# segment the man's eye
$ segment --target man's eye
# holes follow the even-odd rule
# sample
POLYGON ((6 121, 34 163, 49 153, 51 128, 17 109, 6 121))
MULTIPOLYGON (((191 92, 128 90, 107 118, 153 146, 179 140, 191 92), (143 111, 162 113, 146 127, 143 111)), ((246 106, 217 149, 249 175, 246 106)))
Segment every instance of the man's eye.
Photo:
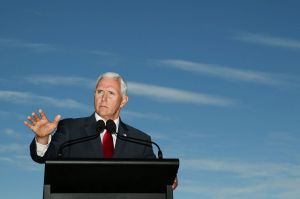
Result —
POLYGON ((114 95, 114 92, 110 91, 109 90, 109 94, 114 95))
POLYGON ((103 90, 97 90, 96 93, 99 94, 103 94, 103 90))

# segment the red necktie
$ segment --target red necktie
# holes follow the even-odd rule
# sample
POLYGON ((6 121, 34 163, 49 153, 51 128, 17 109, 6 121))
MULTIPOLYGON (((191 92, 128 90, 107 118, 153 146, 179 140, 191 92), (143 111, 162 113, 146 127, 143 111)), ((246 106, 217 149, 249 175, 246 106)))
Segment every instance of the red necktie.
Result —
POLYGON ((106 131, 103 137, 102 148, 103 150, 103 154, 104 158, 110 158, 112 157, 114 152, 114 148, 112 134, 110 132, 106 131))

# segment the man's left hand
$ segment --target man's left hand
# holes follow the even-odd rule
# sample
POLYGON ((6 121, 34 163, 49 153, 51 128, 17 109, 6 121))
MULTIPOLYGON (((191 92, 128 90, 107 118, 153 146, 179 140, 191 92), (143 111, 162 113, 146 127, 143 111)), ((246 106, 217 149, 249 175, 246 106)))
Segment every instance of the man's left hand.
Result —
POLYGON ((172 185, 172 189, 175 190, 178 185, 178 180, 177 175, 174 180, 172 185))

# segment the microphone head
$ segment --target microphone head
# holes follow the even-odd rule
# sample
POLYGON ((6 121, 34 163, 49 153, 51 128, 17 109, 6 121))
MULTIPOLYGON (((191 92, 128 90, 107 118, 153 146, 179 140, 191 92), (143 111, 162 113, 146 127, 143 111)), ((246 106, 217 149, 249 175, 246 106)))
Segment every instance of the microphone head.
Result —
POLYGON ((100 133, 102 131, 105 129, 105 124, 103 120, 98 120, 96 123, 96 131, 100 133))
POLYGON ((107 120, 106 123, 106 128, 109 132, 113 134, 116 133, 116 126, 113 120, 109 119, 111 120, 107 120))

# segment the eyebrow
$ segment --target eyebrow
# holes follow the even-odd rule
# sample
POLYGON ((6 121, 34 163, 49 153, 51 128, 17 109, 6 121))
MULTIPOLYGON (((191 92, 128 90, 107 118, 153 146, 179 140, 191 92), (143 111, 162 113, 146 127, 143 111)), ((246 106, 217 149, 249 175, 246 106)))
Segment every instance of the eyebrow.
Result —
POLYGON ((110 88, 98 88, 94 89, 97 91, 101 90, 110 91, 118 92, 118 90, 112 87, 108 87, 110 88))

